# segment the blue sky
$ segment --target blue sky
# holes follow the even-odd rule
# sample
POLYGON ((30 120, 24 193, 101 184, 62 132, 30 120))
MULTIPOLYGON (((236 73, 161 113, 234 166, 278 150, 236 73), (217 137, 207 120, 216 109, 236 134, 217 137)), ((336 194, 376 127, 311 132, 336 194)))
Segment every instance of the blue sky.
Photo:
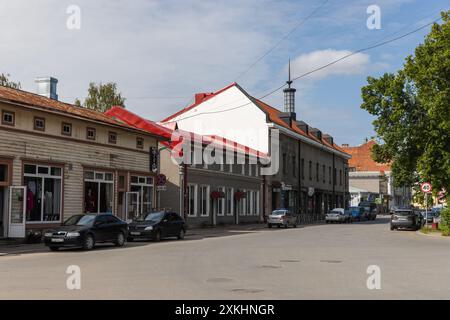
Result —
MULTIPOLYGON (((118 0, 114 1, 56 0, 27 1, 23 0, 5 1, 0 2, 0 72, 11 74, 13 80, 21 81, 24 90, 35 91, 34 77, 52 75, 59 79, 58 92, 62 101, 73 102, 76 97, 84 98, 89 81, 102 82, 114 81, 127 99, 125 107, 152 120, 159 120, 186 106, 196 92, 215 91, 235 80, 252 95, 258 97, 282 84, 286 79, 288 59, 292 59, 292 72, 294 76, 333 59, 371 44, 396 32, 395 36, 408 32, 436 18, 440 9, 450 9, 447 0, 422 1, 418 0, 331 0, 268 55, 240 78, 236 78, 325 0, 294 1, 284 0, 172 1, 118 0), (368 5, 378 5, 381 10, 381 30, 369 30, 366 25, 368 5), (69 5, 77 5, 81 11, 81 29, 71 31, 65 26, 69 15, 66 11, 69 5)), ((404 59, 420 43, 428 32, 428 28, 394 43, 358 55, 312 76, 303 78, 294 84, 297 89, 297 117, 333 135, 337 143, 358 144, 374 134, 370 116, 360 108, 360 91, 369 75, 378 76, 386 72, 394 72, 402 66, 404 59)), ((283 97, 281 90, 264 100, 276 107, 282 108, 283 97)))

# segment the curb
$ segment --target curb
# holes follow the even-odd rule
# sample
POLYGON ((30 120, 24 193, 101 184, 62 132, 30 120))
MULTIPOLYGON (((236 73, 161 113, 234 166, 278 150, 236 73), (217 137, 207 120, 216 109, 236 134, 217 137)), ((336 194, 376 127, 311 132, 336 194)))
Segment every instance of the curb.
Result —
POLYGON ((437 235, 431 234, 426 234, 422 232, 419 230, 415 232, 417 233, 416 234, 423 236, 431 237, 436 238, 446 239, 450 240, 450 236, 442 236, 441 234, 437 235))

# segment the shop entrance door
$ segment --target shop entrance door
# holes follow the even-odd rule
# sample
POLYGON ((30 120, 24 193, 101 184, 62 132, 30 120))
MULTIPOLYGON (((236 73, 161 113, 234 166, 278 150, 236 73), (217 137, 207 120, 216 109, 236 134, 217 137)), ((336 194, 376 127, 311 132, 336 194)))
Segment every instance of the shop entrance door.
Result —
POLYGON ((127 192, 125 196, 125 200, 126 200, 125 204, 125 209, 126 221, 131 220, 138 217, 141 213, 139 201, 140 201, 140 193, 138 192, 127 192))
POLYGON ((4 217, 5 211, 5 200, 4 202, 5 196, 5 187, 0 187, 0 238, 2 238, 6 236, 5 234, 5 230, 6 228, 4 223, 5 219, 4 217))
POLYGON ((26 187, 18 186, 10 186, 9 209, 9 216, 8 237, 13 238, 25 238, 25 221, 26 199, 26 187))

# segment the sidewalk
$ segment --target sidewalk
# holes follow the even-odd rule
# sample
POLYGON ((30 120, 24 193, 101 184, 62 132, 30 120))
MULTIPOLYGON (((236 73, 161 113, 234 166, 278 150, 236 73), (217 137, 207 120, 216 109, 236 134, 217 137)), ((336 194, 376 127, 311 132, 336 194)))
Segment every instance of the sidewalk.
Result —
MULTIPOLYGON (((266 223, 257 223, 253 224, 233 225, 225 225, 210 227, 196 227, 188 228, 186 234, 185 240, 199 240, 205 238, 221 237, 252 233, 252 232, 267 231, 275 231, 279 228, 268 229, 266 223)), ((17 255, 31 253, 48 252, 48 248, 42 243, 27 244, 19 243, 9 240, 0 240, 0 257, 8 255, 17 255)), ((143 242, 140 241, 126 244, 131 247, 134 246, 139 246, 153 243, 150 241, 143 242)), ((322 224, 321 222, 316 222, 318 223, 298 225, 298 228, 302 228, 315 225, 322 224)))

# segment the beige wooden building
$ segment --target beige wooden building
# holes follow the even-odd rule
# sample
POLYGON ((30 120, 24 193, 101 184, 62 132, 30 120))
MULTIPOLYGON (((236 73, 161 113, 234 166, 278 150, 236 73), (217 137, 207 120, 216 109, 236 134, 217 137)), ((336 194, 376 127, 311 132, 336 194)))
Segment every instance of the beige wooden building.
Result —
POLYGON ((157 146, 160 137, 132 127, 94 111, 61 102, 55 100, 56 79, 47 78, 50 98, 24 91, 0 87, 0 237, 24 238, 29 230, 42 230, 58 225, 72 215, 83 213, 111 213, 125 219, 133 215, 150 211, 155 206, 154 173, 150 168, 149 148, 157 146))

